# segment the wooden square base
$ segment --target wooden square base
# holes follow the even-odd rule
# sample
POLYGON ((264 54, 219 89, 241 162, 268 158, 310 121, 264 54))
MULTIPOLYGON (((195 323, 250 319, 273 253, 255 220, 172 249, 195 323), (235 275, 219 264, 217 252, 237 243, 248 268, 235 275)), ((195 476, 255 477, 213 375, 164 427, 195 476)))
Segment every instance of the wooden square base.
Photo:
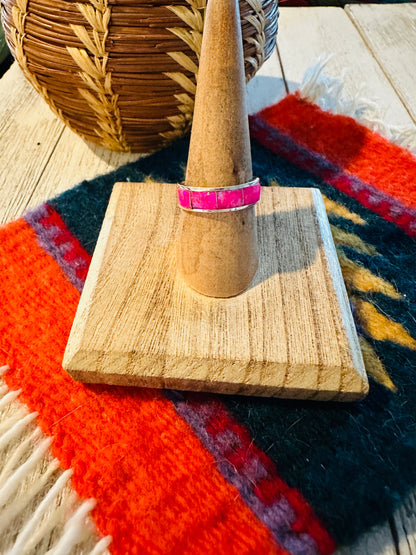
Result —
POLYGON ((320 192, 314 189, 286 188, 263 188, 261 201, 256 206, 260 256, 259 269, 250 288, 239 296, 228 299, 207 298, 191 290, 177 273, 175 263, 175 240, 178 228, 179 212, 176 201, 176 186, 171 184, 120 183, 115 185, 65 353, 63 366, 75 379, 86 382, 292 398, 353 401, 361 398, 368 392, 368 382, 340 269, 320 192))

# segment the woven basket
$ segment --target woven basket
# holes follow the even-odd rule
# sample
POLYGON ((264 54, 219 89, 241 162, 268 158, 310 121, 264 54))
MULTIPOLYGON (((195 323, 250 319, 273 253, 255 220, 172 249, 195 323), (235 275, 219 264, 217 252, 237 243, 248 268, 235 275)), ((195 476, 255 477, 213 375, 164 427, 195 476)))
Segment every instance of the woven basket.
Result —
MULTIPOLYGON (((147 152, 162 146, 165 142, 182 135, 188 130, 191 122, 206 0, 25 0, 2 0, 2 19, 9 45, 26 77, 51 108, 71 129, 85 138, 113 150, 147 152)), ((251 78, 273 49, 277 30, 277 0, 240 0, 240 6, 247 79, 251 78)))

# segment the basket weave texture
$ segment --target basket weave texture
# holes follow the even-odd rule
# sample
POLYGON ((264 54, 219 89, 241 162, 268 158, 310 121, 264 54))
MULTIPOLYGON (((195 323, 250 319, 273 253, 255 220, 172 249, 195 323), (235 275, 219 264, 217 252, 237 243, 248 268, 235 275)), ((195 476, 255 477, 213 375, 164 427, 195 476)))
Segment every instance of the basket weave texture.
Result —
MULTIPOLYGON (((192 118, 206 0, 1 0, 3 23, 10 48, 26 77, 51 108, 71 129, 85 138, 113 150, 145 152, 158 148, 168 141, 184 134, 189 128, 192 118)), ((277 29, 277 0, 240 0, 240 8, 247 80, 251 78, 274 48, 277 29)))

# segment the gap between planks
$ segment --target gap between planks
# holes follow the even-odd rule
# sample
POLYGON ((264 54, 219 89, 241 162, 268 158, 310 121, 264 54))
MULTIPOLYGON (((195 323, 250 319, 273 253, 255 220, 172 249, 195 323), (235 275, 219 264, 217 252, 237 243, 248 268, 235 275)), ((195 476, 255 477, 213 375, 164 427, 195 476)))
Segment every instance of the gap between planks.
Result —
MULTIPOLYGON (((3 159, 7 161, 0 173, 0 224, 10 221, 20 216, 28 209, 32 208, 74 186, 79 182, 113 170, 127 163, 138 159, 141 155, 137 153, 122 153, 112 152, 92 143, 88 143, 68 129, 50 110, 42 98, 36 93, 25 79, 19 67, 14 63, 0 81, 0 149, 3 159), (8 93, 13 90, 13 97, 8 93)), ((248 86, 248 103, 252 114, 267 105, 278 101, 286 95, 285 87, 276 50, 248 86)))
MULTIPOLYGON (((298 88, 306 69, 314 63, 322 53, 336 54, 328 63, 324 72, 332 76, 338 76, 341 80, 343 69, 348 72, 345 78, 345 92, 350 97, 356 95, 362 83, 366 83, 367 96, 379 99, 380 107, 386 109, 385 120, 392 125, 412 125, 413 121, 391 82, 368 46, 345 11, 340 8, 281 8, 277 49, 281 64, 281 73, 289 93, 293 92, 298 88), (302 47, 298 39, 300 35, 303 39, 302 47)), ((414 494, 395 513, 390 522, 373 528, 350 547, 341 548, 337 551, 337 555, 416 555, 416 540, 413 532, 416 528, 416 510, 412 510, 416 505, 414 494)), ((353 6, 357 11, 364 6, 353 6)), ((392 33, 396 27, 392 24, 392 33)))
POLYGON ((21 216, 25 211, 74 186, 79 182, 113 170, 126 163, 138 159, 139 154, 123 154, 112 152, 92 143, 87 143, 65 126, 51 111, 45 102, 32 88, 23 75, 15 62, 0 80, 0 149, 4 163, 0 169, 0 225, 21 216))
POLYGON ((277 44, 287 86, 290 93, 298 89, 306 70, 315 64, 322 54, 333 55, 324 69, 325 74, 338 78, 344 83, 344 95, 350 99, 358 95, 372 99, 376 99, 380 109, 385 111, 382 118, 389 125, 413 125, 413 120, 376 60, 345 11, 337 7, 325 7, 291 8, 280 9, 279 28, 277 44), (302 36, 302 44, 298 39, 302 36))
POLYGON ((34 195, 38 183, 63 130, 63 124, 52 114, 44 101, 32 89, 28 82, 24 78, 17 64, 13 65, 0 81, 0 149, 4 163, 0 169, 0 222, 8 221, 20 215, 26 208, 29 201, 34 195), (9 91, 14 91, 12 96, 9 91))
POLYGON ((345 6, 345 11, 383 71, 388 80, 408 112, 414 123, 416 123, 416 102, 414 92, 416 88, 416 64, 415 60, 416 44, 416 4, 405 3, 380 5, 352 4, 345 6))
MULTIPOLYGON (((46 113, 53 134, 44 133, 45 140, 57 135, 54 126, 61 130, 60 136, 55 142, 52 149, 35 149, 35 167, 26 168, 26 163, 19 163, 21 152, 25 152, 26 160, 28 156, 27 144, 28 130, 24 131, 26 122, 20 117, 26 96, 31 106, 37 96, 21 75, 15 87, 7 88, 6 83, 11 83, 7 72, 0 81, 0 145, 4 160, 8 160, 7 169, 0 182, 1 200, 7 199, 8 207, 0 206, 0 221, 10 220, 20 215, 27 205, 32 206, 74 185, 83 178, 87 178, 117 166, 116 157, 100 161, 100 154, 96 154, 96 160, 91 164, 89 147, 68 129, 62 130, 63 126, 48 109, 42 99, 38 98, 39 110, 33 110, 37 118, 46 113), (46 156, 46 162, 39 172, 39 159, 44 160, 46 156), (9 132, 7 143, 2 139, 9 132), (27 90, 22 97, 22 87, 27 90), (30 181, 35 174, 36 182, 30 181), (74 148, 74 158, 70 155, 74 148), (29 175, 29 182, 24 178, 29 175)), ((306 68, 323 52, 329 52, 328 47, 333 39, 333 33, 325 33, 325 26, 331 22, 329 11, 337 10, 343 12, 342 8, 281 8, 279 43, 283 70, 288 73, 286 81, 280 69, 278 75, 275 59, 271 61, 275 69, 264 66, 264 77, 278 77, 272 83, 284 87, 286 82, 291 93, 294 87, 289 87, 291 75, 296 68, 297 74, 295 81, 299 82, 306 68), (312 44, 309 37, 317 31, 316 26, 321 27, 321 35, 317 43, 312 44), (287 57, 286 44, 296 53, 295 61, 287 57), (299 36, 305 37, 304 41, 308 42, 308 48, 300 47, 299 36)), ((350 69, 351 91, 356 91, 361 80, 370 81, 372 95, 381 87, 393 90, 395 99, 387 114, 388 121, 395 124, 409 124, 412 120, 401 102, 397 103, 397 94, 371 53, 373 69, 368 77, 366 69, 369 57, 369 49, 350 20, 351 27, 364 45, 363 56, 357 64, 349 43, 345 41, 345 24, 342 35, 338 36, 332 50, 341 62, 337 65, 333 59, 328 65, 327 72, 338 76, 343 66, 350 69), (380 71, 383 75, 381 79, 373 79, 380 71)), ((415 539, 415 496, 394 514, 400 555, 416 554, 415 539)), ((397 552, 393 538, 383 535, 383 527, 375 530, 353 548, 342 550, 343 554, 377 554, 389 555, 397 552)), ((380 99, 380 106, 389 107, 389 101, 380 99)), ((9 71, 21 74, 15 63, 9 71)), ((377 6, 378 10, 386 10, 387 6, 377 6)), ((355 11, 361 10, 364 6, 354 6, 355 11)), ((395 25, 391 24, 391 32, 396 33, 395 25)), ((280 94, 280 87, 276 94, 276 102, 280 94)), ((396 14, 400 5, 394 5, 396 14)), ((353 38, 355 33, 350 33, 349 38, 353 38)), ((350 6, 347 15, 351 17, 350 6)))

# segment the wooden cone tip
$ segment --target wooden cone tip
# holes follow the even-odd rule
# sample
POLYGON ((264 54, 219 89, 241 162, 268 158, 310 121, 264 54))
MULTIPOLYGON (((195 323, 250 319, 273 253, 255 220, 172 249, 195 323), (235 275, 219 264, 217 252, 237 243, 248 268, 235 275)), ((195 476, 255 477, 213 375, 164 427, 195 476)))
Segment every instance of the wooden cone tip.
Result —
MULTIPOLYGON (((207 7, 199 69, 193 123, 185 182, 187 186, 207 188, 227 187, 246 183, 252 179, 251 153, 246 100, 244 59, 239 8, 237 0, 210 0, 207 7)), ((194 212, 182 213, 177 253, 178 269, 189 286, 208 297, 233 297, 247 289, 254 276, 258 265, 256 225, 253 206, 235 212, 211 213, 208 218, 194 212)))
POLYGON ((243 49, 238 2, 227 0, 212 0, 208 3, 204 30, 189 155, 185 182, 188 186, 217 187, 235 185, 247 182, 252 178, 251 157, 247 109, 246 104, 246 90, 243 49))

